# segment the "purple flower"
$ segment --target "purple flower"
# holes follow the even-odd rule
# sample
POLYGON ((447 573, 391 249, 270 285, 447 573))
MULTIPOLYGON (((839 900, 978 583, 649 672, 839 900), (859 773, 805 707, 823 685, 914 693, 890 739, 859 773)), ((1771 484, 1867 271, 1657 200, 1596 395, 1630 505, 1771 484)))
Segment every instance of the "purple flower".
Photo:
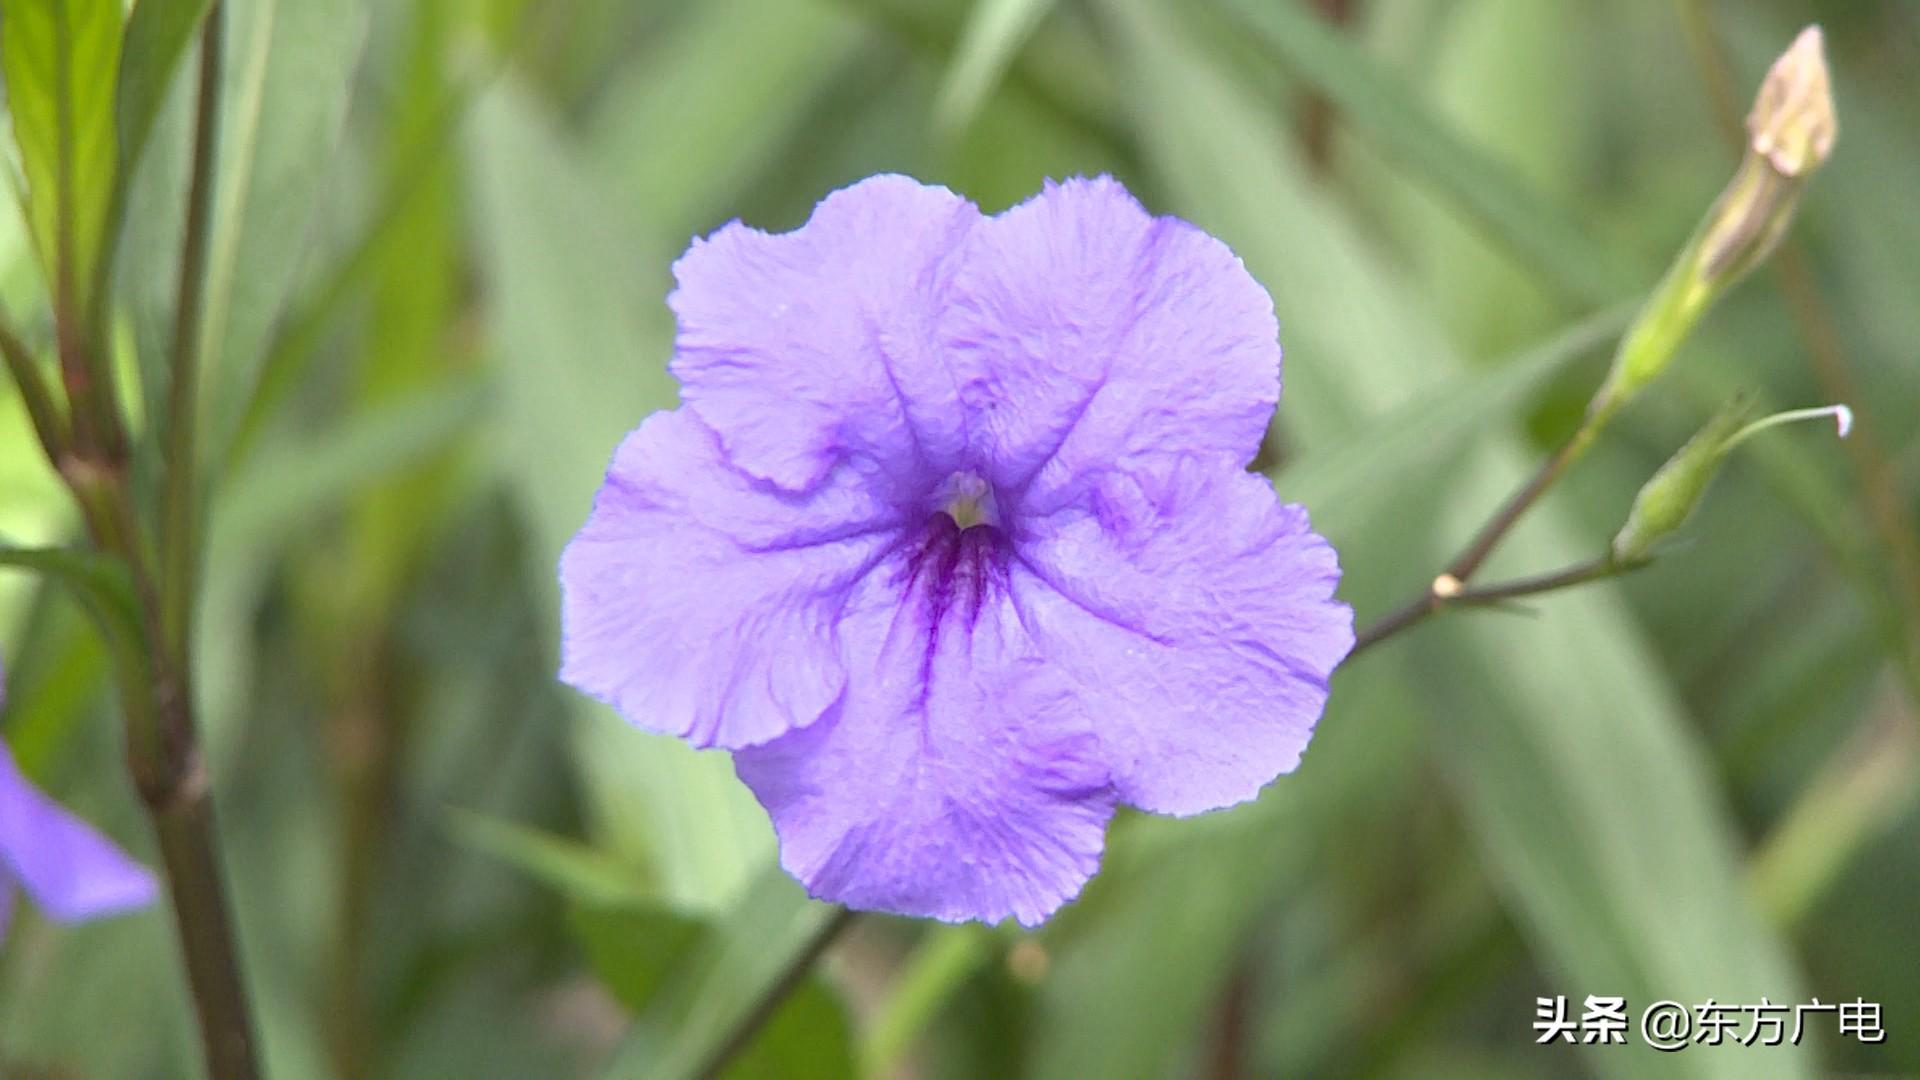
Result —
POLYGON ((4 936, 14 900, 15 885, 25 889, 49 917, 60 922, 80 922, 150 905, 158 892, 152 875, 85 822, 71 815, 37 789, 20 772, 4 742, 0 740, 0 937, 4 936))
POLYGON ((650 417, 619 446, 588 521, 563 555, 563 678, 643 728, 734 751, 737 771, 772 816, 784 866, 817 897, 861 908, 954 920, 1042 922, 1093 875, 1116 803, 1182 816, 1239 803, 1297 764, 1325 703, 1328 676, 1352 645, 1351 610, 1332 599, 1338 562, 1298 506, 1281 505, 1266 481, 1245 471, 1278 400, 1280 359, 1271 300, 1224 245, 1182 220, 1152 217, 1114 180, 1069 180, 996 217, 942 188, 882 175, 829 195, 800 230, 774 236, 734 223, 693 246, 675 266, 679 334, 671 369, 683 384, 683 407, 650 417))

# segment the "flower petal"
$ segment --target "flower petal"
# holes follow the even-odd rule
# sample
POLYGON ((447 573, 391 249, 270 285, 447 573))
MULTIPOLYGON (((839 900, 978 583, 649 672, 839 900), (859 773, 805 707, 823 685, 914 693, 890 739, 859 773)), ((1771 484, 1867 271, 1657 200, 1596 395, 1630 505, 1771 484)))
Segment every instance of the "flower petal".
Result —
POLYGON ((940 326, 977 439, 994 459, 991 479, 1005 496, 1025 494, 1029 512, 1043 513, 1080 497, 1087 480, 1112 470, 1157 475, 1190 458, 1242 469, 1256 451, 1278 399, 1280 354, 1271 299, 1226 246, 1183 220, 1151 217, 1116 181, 1105 178, 1064 182, 972 229, 940 326))
MULTIPOLYGON (((0 878, 19 882, 51 919, 63 922, 76 922, 120 913, 150 904, 158 894, 154 876, 87 823, 75 817, 30 784, 4 746, 0 744, 0 878)), ((0 892, 10 889, 6 881, 0 879, 0 892)))
POLYGON ((1021 608, 1043 649, 1070 673, 1092 718, 1122 801, 1156 813, 1191 814, 1251 799, 1265 783, 1296 766, 1324 707, 1329 676, 1353 643, 1351 609, 1331 598, 1340 573, 1332 547, 1311 531, 1303 508, 1281 505, 1266 481, 1258 476, 1183 469, 1161 498, 1119 482, 1105 485, 1092 512, 1066 511, 1038 526, 1020 543, 1020 556, 1046 586, 1020 592, 1021 608))
POLYGON ((712 431, 683 411, 654 414, 620 445, 588 520, 561 559, 563 680, 613 706, 637 727, 687 738, 693 745, 735 748, 760 742, 813 722, 834 705, 846 683, 835 640, 834 621, 850 587, 885 549, 896 530, 895 510, 850 469, 842 469, 808 496, 785 493, 730 469, 712 431))
POLYGON ((782 864, 817 897, 855 907, 951 921, 1016 919, 1033 926, 1074 896, 1096 870, 1114 800, 1096 743, 1070 685, 1033 650, 999 582, 986 595, 938 605, 929 622, 927 582, 897 558, 871 575, 842 624, 851 668, 848 692, 832 718, 735 756, 737 771, 768 810, 779 837, 782 864))
POLYGON ((793 491, 809 490, 848 455, 893 460, 924 458, 946 466, 966 443, 952 379, 937 347, 932 324, 949 271, 947 257, 980 216, 972 204, 948 191, 899 176, 876 176, 823 199, 805 226, 785 234, 768 234, 734 222, 694 245, 674 266, 678 287, 669 299, 680 326, 671 371, 681 380, 683 401, 721 436, 729 458, 745 472, 793 491))

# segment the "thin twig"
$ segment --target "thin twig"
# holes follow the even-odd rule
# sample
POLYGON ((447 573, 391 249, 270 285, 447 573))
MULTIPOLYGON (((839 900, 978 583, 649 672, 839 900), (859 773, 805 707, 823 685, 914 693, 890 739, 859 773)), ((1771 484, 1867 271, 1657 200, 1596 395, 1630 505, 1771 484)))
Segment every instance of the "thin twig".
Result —
POLYGON ((1508 533, 1592 442, 1607 416, 1590 412, 1578 431, 1533 474, 1478 531, 1470 543, 1426 589, 1358 634, 1355 653, 1418 623, 1437 611, 1450 597, 1456 597, 1508 533))
POLYGON ((827 921, 781 971, 777 979, 766 987, 750 1009, 745 1013, 692 1075, 707 1080, 719 1076, 733 1058, 746 1047, 784 1001, 801 983, 818 959, 853 922, 856 914, 852 909, 841 908, 827 921))
POLYGON ((1492 606, 1519 598, 1563 589, 1624 574, 1648 565, 1648 561, 1622 562, 1606 555, 1558 571, 1478 588, 1459 587, 1453 591, 1444 586, 1433 589, 1420 599, 1384 617, 1359 633, 1348 659, 1450 607, 1492 606))
POLYGON ((1565 471, 1592 443, 1601 426, 1594 416, 1589 416, 1571 438, 1544 462, 1524 486, 1516 492, 1478 532, 1468 546, 1447 566, 1446 575, 1458 583, 1467 583, 1527 511, 1546 493, 1565 471))

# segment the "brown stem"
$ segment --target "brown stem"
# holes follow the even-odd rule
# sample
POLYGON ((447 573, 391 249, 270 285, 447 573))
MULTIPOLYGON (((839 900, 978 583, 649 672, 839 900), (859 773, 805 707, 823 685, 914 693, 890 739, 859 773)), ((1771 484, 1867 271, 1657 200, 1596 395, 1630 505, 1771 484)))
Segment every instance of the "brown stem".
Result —
POLYGON ((347 1077, 371 1076, 377 1047, 375 1016, 367 990, 367 961, 371 953, 374 906, 389 841, 389 825, 406 755, 405 703, 396 699, 402 691, 384 660, 392 645, 382 632, 368 635, 343 668, 352 683, 341 692, 343 703, 330 726, 330 750, 344 811, 342 871, 339 892, 339 927, 331 976, 333 1052, 340 1075, 347 1077))
POLYGON ((1464 590, 1443 600, 1443 606, 1488 606, 1527 596, 1559 590, 1623 574, 1648 564, 1644 561, 1625 563, 1617 561, 1610 556, 1603 556, 1551 573, 1524 578, 1496 585, 1464 590))
POLYGON ((203 767, 196 758, 172 805, 152 808, 171 894, 174 917, 192 986, 209 1075, 220 1080, 258 1076, 248 1004, 239 974, 240 964, 217 855, 216 830, 203 767))
POLYGON ((82 511, 95 546, 119 557, 130 569, 141 610, 146 654, 122 664, 118 673, 127 723, 127 765, 156 832, 209 1074, 217 1080, 251 1080, 259 1075, 253 1048, 253 1031, 239 966, 234 925, 227 906, 207 777, 198 744, 189 683, 168 659, 161 640, 157 593, 142 546, 124 470, 101 469, 83 460, 67 458, 60 469, 82 511))
MULTIPOLYGON (((1299 138, 1305 158, 1315 172, 1324 174, 1332 163, 1335 109, 1324 94, 1309 90, 1303 92, 1297 109, 1299 117, 1299 138)), ((1344 28, 1356 21, 1357 0, 1306 0, 1318 16, 1334 27, 1344 28)))
MULTIPOLYGON (((161 760, 135 763, 136 773, 145 772, 150 785, 143 788, 162 843, 189 980, 201 1029, 208 1071, 217 1080, 250 1080, 258 1075, 252 1020, 240 967, 234 925, 228 910, 205 768, 199 747, 191 679, 191 618, 198 556, 195 430, 202 292, 217 150, 224 45, 222 4, 210 4, 202 25, 195 135, 168 398, 158 589, 145 589, 161 760)), ((120 505, 130 508, 124 483, 120 484, 120 505)))
POLYGON ((1446 575, 1457 584, 1467 583, 1525 513, 1535 504, 1592 442, 1602 425, 1604 415, 1590 414, 1573 436, 1545 461, 1524 486, 1514 493, 1495 515, 1484 524, 1467 547, 1447 566, 1446 575))
POLYGON ((1520 520, 1587 449, 1620 406, 1621 397, 1612 391, 1610 383, 1593 401, 1579 428, 1501 507, 1478 531, 1470 543, 1422 592, 1359 633, 1354 654, 1420 622, 1449 602, 1458 600, 1466 584, 1520 520))
POLYGON ((1645 561, 1621 563, 1607 555, 1554 572, 1479 588, 1462 587, 1449 591, 1447 586, 1438 586, 1423 596, 1382 618, 1359 633, 1349 658, 1409 628, 1449 607, 1488 606, 1527 596, 1550 592, 1620 575, 1647 565, 1645 561))
POLYGON ((1213 1024, 1214 1034, 1207 1055, 1207 1074, 1211 1080, 1240 1080, 1247 1075, 1247 1051, 1252 1021, 1255 975, 1255 968, 1248 958, 1243 958, 1234 967, 1214 1012, 1213 1024))
POLYGON ((777 980, 767 987, 752 1007, 728 1033, 727 1037, 692 1074, 702 1080, 709 1080, 722 1074, 729 1062, 746 1047, 784 1001, 799 985, 826 949, 853 923, 855 912, 843 907, 835 913, 781 972, 777 980))
MULTIPOLYGON (((191 579, 156 573, 132 497, 123 422, 109 382, 103 352, 92 344, 73 289, 71 222, 63 220, 54 310, 59 355, 72 423, 71 437, 46 442, 54 465, 76 499, 95 547, 121 559, 129 570, 141 615, 142 654, 121 656, 118 673, 125 712, 128 767, 152 821, 158 841, 209 1074, 217 1080, 251 1080, 258 1075, 251 1017, 240 972, 235 928, 228 909, 208 785, 195 722, 185 618, 170 612, 166 596, 192 598, 191 579)), ((204 231, 206 193, 214 167, 211 128, 217 122, 221 20, 217 3, 204 23, 199 108, 188 253, 183 260, 183 310, 190 296, 197 311, 197 286, 204 241, 196 241, 194 222, 204 231)), ((191 457, 168 459, 167 490, 170 510, 181 487, 191 495, 191 457)), ((9 366, 38 377, 10 331, 0 339, 9 366)), ((192 390, 191 347, 183 379, 181 351, 176 348, 175 397, 192 390)), ((169 418, 175 439, 193 422, 190 409, 169 418)), ((164 531, 171 557, 192 536, 164 531)), ((34 384, 21 378, 29 396, 34 384)))

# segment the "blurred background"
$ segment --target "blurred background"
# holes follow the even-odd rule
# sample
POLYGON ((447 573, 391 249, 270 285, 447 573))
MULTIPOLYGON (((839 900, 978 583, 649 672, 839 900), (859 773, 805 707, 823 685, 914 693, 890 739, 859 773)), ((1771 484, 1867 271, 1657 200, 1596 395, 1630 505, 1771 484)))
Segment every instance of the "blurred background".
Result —
MULTIPOLYGON (((1850 400, 1864 429, 1844 445, 1812 426, 1770 433, 1735 456, 1681 545, 1632 579, 1433 622, 1345 667, 1306 763, 1248 806, 1184 822, 1123 813, 1088 893, 1037 933, 867 917, 833 947, 734 1066, 742 1077, 1736 1076, 1920 1072, 1920 511, 1920 91, 1920 12, 1911 3, 1789 0, 1597 4, 1552 0, 233 0, 209 294, 208 446, 218 449, 199 655, 206 738, 266 1061, 273 1076, 669 1076, 751 1004, 821 916, 773 866, 771 830, 723 757, 641 734, 555 682, 557 563, 621 434, 674 401, 668 266, 690 239, 736 217, 770 230, 796 227, 825 192, 877 171, 904 171, 1001 210, 1056 176, 1113 172, 1156 211, 1188 217, 1229 242, 1276 300, 1287 390, 1261 465, 1337 544, 1362 622, 1415 591, 1577 419, 1625 322, 1738 161, 1737 124, 1768 61, 1809 21, 1825 26, 1842 134, 1784 249, 1709 316, 1675 365, 1503 548, 1487 579, 1556 569, 1602 551, 1643 480, 1736 389, 1775 409, 1850 400), (1536 996, 1687 1002, 1881 1002, 1886 1041, 1839 1037, 1829 1013, 1795 1049, 1534 1046, 1536 996)), ((0 1075, 170 1078, 198 1068, 172 926, 159 910, 74 929, 23 914, 0 950, 0 1075)), ((153 865, 153 844, 125 774, 107 657, 71 598, 18 573, 0 576, 6 739, 33 777, 153 865)), ((173 296, 191 119, 191 64, 176 77, 136 179, 119 265, 116 339, 130 386, 154 387, 173 296)), ((21 544, 71 541, 78 525, 9 388, 0 390, 0 533, 21 544)), ((45 291, 22 222, 0 212, 0 295, 45 342, 45 291)))

